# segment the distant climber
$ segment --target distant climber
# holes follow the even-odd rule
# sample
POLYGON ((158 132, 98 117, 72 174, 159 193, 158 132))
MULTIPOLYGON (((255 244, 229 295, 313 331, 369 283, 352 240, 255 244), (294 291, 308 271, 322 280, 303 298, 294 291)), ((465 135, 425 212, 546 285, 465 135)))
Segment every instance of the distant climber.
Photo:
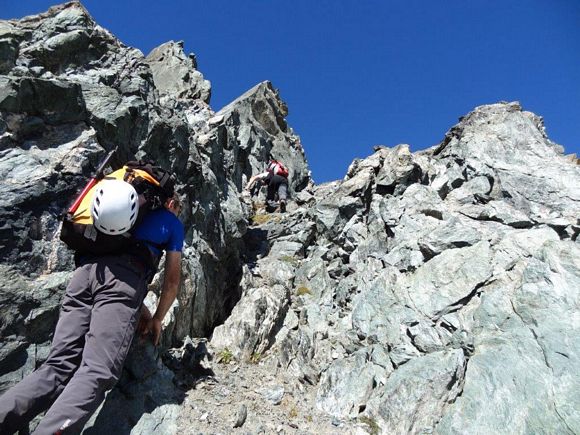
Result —
POLYGON ((69 212, 74 215, 68 223, 69 230, 83 228, 83 233, 70 232, 61 237, 76 246, 75 259, 77 267, 66 290, 48 358, 38 369, 0 396, 0 434, 11 434, 21 429, 39 413, 48 410, 36 429, 36 434, 55 434, 80 433, 85 424, 117 381, 137 327, 142 336, 150 336, 156 346, 159 341, 162 321, 177 296, 181 270, 181 256, 184 234, 183 226, 177 217, 181 207, 174 189, 174 180, 164 171, 137 162, 132 166, 127 166, 106 177, 95 177, 69 212), (142 303, 147 291, 148 282, 155 272, 163 249, 166 253, 164 281, 156 311, 152 316, 142 303), (90 220, 84 223, 80 216, 88 210, 90 220), (107 246, 115 246, 113 252, 107 252, 107 246))
POLYGON ((281 213, 286 211, 286 207, 288 187, 288 181, 289 171, 282 163, 274 159, 270 159, 270 160, 265 171, 251 177, 246 188, 254 195, 256 187, 259 189, 260 185, 263 184, 267 185, 266 205, 266 209, 269 213, 276 209, 276 198, 278 198, 281 213))

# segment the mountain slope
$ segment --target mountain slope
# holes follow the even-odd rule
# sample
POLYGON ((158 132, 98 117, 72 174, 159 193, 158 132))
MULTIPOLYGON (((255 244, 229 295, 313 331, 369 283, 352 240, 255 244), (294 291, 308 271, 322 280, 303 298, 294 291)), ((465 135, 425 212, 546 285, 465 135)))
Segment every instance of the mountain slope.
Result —
MULTIPOLYGON (((197 69, 196 57, 184 55, 181 43, 170 41, 145 56, 97 25, 80 3, 71 2, 38 15, 0 23, 0 285, 0 392, 8 388, 46 359, 62 295, 72 272, 72 254, 57 240, 59 217, 108 150, 119 147, 115 166, 130 158, 151 158, 176 172, 185 206, 181 216, 187 230, 180 298, 168 318, 160 350, 136 342, 119 383, 85 429, 85 433, 280 432, 301 433, 580 433, 579 373, 580 205, 580 167, 547 138, 541 118, 523 110, 517 102, 479 106, 452 127, 438 146, 412 154, 407 145, 377 146, 369 157, 353 161, 344 180, 313 186, 301 141, 285 120, 289 110, 271 83, 260 83, 217 112, 210 107, 211 85, 197 69), (261 197, 252 199, 242 190, 250 176, 262 170, 270 153, 283 160, 291 170, 291 201, 285 214, 263 214, 261 197)), ((154 304, 160 280, 157 276, 146 303, 154 304)))

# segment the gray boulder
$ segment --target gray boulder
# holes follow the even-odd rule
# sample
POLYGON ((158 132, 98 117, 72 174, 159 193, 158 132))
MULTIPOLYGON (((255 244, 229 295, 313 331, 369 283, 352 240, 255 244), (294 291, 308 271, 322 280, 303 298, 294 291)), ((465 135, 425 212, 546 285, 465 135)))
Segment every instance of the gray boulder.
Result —
POLYGON ((368 410, 364 411, 375 420, 383 433, 432 433, 438 426, 439 419, 444 415, 447 404, 454 402, 461 391, 461 382, 466 362, 463 354, 459 349, 433 353, 414 359, 397 370, 388 378, 385 385, 376 389, 376 397, 372 397, 368 404, 368 410))

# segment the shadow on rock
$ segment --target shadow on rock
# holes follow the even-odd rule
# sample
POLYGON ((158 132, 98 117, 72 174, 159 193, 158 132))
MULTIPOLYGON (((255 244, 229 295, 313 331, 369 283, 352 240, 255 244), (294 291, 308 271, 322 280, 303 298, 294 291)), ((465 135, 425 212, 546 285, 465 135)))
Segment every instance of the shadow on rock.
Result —
POLYGON ((247 232, 244 236, 244 240, 246 249, 244 257, 245 262, 252 271, 255 269, 258 259, 268 255, 270 247, 268 241, 268 231, 257 227, 249 228, 247 232))
POLYGON ((174 385, 183 390, 187 390, 196 386, 200 382, 214 376, 214 372, 211 367, 211 356, 207 348, 207 344, 206 339, 193 339, 186 337, 184 344, 180 349, 172 349, 163 354, 162 358, 165 365, 175 373, 174 385))

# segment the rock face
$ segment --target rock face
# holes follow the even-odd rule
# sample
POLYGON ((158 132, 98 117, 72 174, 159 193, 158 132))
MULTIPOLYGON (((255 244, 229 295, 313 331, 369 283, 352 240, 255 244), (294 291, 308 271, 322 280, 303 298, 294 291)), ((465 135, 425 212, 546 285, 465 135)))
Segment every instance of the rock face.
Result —
POLYGON ((182 217, 187 229, 180 297, 165 333, 165 344, 179 343, 187 336, 207 336, 217 323, 224 320, 240 297, 238 286, 242 272, 243 242, 250 210, 240 194, 249 176, 265 167, 267 154, 283 157, 293 172, 292 186, 297 190, 309 184, 310 176, 299 139, 286 124, 287 108, 270 82, 261 83, 217 114, 209 107, 210 85, 197 70, 195 57, 184 55, 181 44, 172 42, 162 45, 146 57, 138 50, 126 46, 97 24, 78 2, 52 8, 43 14, 12 21, 0 21, 0 176, 3 180, 0 189, 0 239, 1 271, 0 320, 1 351, 0 390, 5 389, 33 369, 45 358, 58 312, 60 300, 73 268, 71 254, 58 239, 59 217, 86 182, 102 157, 115 145, 119 148, 114 166, 134 157, 153 159, 177 174, 184 205, 182 217))
POLYGON ((170 98, 176 98, 182 100, 202 100, 206 103, 209 103, 211 92, 211 87, 210 82, 204 79, 202 74, 196 70, 197 64, 195 56, 191 53, 187 58, 183 51, 183 41, 176 43, 172 41, 160 46, 153 50, 146 58, 147 62, 151 68, 155 85, 160 94, 164 95, 170 98))
MULTIPOLYGON (((72 270, 71 253, 57 240, 59 216, 108 150, 118 145, 117 165, 129 157, 150 158, 176 172, 185 206, 181 216, 187 230, 180 297, 165 327, 161 354, 137 342, 127 361, 123 378, 85 428, 85 433, 179 433, 186 431, 270 433, 284 431, 306 433, 580 433, 580 338, 578 313, 580 300, 580 166, 547 138, 541 119, 512 102, 478 107, 452 127, 438 146, 412 154, 407 145, 377 146, 372 156, 354 161, 343 180, 313 186, 301 143, 285 120, 288 109, 270 82, 260 83, 216 113, 209 105, 210 85, 197 69, 196 57, 184 55, 181 43, 167 42, 145 57, 97 25, 79 3, 73 2, 18 21, 0 21, 0 332, 0 392, 8 388, 46 359, 61 297, 72 270), (242 189, 250 176, 262 170, 270 153, 285 162, 291 171, 288 213, 263 214, 242 189)), ((145 303, 156 302, 152 292, 145 303)))
POLYGON ((562 155, 562 149, 547 138, 540 118, 523 110, 516 102, 477 107, 448 132, 441 145, 412 155, 406 145, 376 148, 372 156, 352 163, 344 180, 315 187, 292 213, 249 229, 264 234, 267 242, 254 270, 244 269, 242 297, 225 324, 215 329, 211 343, 243 359, 266 349, 282 370, 317 388, 316 407, 336 418, 367 423, 366 430, 384 433, 577 433, 580 429, 579 380, 573 375, 580 369, 578 317, 580 254, 578 242, 580 202, 580 167, 562 155))

